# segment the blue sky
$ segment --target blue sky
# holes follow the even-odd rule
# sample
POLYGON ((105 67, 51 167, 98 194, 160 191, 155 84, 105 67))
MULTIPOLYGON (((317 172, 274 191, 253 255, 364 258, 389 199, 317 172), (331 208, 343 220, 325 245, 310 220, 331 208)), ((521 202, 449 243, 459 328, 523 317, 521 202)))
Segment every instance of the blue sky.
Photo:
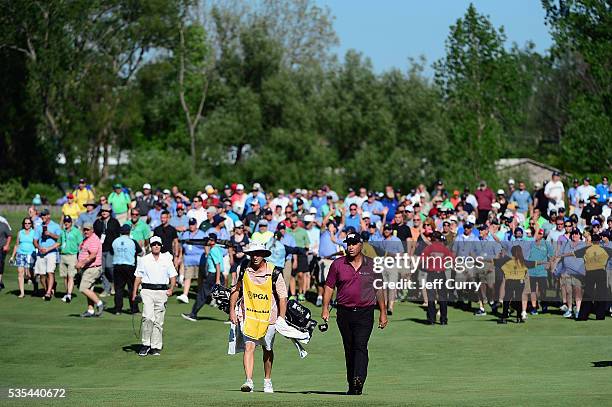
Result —
MULTIPOLYGON (((355 49, 370 57, 376 71, 381 72, 394 67, 404 70, 408 67, 408 57, 417 58, 422 55, 426 56, 428 65, 445 55, 444 43, 449 31, 449 26, 465 13, 470 1, 456 0, 433 0, 429 1, 407 0, 317 0, 318 5, 327 5, 335 17, 334 26, 340 41, 340 46, 335 49, 341 60, 348 49, 355 49)), ((539 0, 477 0, 472 2, 480 14, 488 15, 496 28, 503 24, 507 37, 507 47, 516 42, 521 46, 530 40, 535 43, 537 52, 545 52, 553 43, 547 28, 544 24, 544 13, 539 0)), ((429 76, 433 73, 430 66, 424 73, 429 76)))

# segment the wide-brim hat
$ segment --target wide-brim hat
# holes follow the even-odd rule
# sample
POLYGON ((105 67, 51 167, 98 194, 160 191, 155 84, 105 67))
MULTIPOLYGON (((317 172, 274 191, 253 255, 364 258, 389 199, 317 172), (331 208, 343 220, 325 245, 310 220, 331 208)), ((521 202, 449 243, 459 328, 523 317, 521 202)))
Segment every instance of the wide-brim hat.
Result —
POLYGON ((261 253, 262 257, 268 257, 271 255, 271 251, 264 246, 263 244, 255 242, 252 242, 243 249, 243 252, 248 255, 249 254, 261 253))

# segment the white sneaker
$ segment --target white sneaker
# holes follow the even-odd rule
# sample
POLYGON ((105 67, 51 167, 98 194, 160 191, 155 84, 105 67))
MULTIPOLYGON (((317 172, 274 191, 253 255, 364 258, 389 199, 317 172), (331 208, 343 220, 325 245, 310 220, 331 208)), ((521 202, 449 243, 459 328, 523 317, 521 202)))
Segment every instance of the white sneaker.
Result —
POLYGON ((244 392, 253 392, 253 388, 254 388, 252 379, 247 379, 243 385, 241 387, 241 391, 244 392))
POLYGON ((183 294, 178 296, 177 295, 177 300, 185 304, 189 304, 189 300, 187 296, 183 294))
POLYGON ((61 301, 66 303, 67 301, 68 295, 66 295, 62 297, 61 301))
POLYGON ((264 387, 263 389, 264 393, 274 393, 273 387, 271 379, 264 379, 264 387))
POLYGON ((316 306, 318 307, 322 306, 322 298, 323 300, 322 296, 318 296, 316 302, 316 306))
POLYGON ((560 307, 560 311, 564 312, 568 311, 568 306, 565 304, 564 304, 560 307))
POLYGON ((527 321, 527 313, 526 311, 522 311, 521 314, 521 319, 525 321, 526 319, 527 321))

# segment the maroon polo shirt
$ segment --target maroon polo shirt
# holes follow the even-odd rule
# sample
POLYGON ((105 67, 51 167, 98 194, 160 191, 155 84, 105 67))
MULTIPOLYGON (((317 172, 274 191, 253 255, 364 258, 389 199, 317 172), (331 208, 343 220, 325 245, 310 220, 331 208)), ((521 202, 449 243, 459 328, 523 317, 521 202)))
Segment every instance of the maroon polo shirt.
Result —
POLYGON ((337 288, 337 294, 336 296, 337 304, 346 307, 368 307, 376 305, 376 290, 374 287, 374 281, 381 276, 373 271, 373 259, 363 255, 363 260, 361 265, 358 270, 355 270, 348 260, 347 256, 342 256, 333 261, 330 267, 326 281, 326 285, 332 289, 337 288))
POLYGON ((477 189, 474 194, 477 200, 478 204, 478 209, 487 210, 491 211, 492 207, 492 203, 495 198, 494 194, 490 188, 486 187, 485 189, 481 190, 482 189, 477 189))

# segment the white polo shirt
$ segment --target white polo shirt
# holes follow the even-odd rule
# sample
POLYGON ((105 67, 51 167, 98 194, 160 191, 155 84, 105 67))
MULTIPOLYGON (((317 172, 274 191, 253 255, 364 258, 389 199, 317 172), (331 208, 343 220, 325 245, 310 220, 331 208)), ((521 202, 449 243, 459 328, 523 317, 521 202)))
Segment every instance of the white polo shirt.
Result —
POLYGON ((168 253, 160 253, 157 260, 155 258, 152 253, 150 253, 142 257, 139 261, 134 276, 142 278, 142 283, 149 284, 168 284, 170 278, 175 277, 177 273, 173 263, 173 258, 171 254, 167 252, 168 253))

